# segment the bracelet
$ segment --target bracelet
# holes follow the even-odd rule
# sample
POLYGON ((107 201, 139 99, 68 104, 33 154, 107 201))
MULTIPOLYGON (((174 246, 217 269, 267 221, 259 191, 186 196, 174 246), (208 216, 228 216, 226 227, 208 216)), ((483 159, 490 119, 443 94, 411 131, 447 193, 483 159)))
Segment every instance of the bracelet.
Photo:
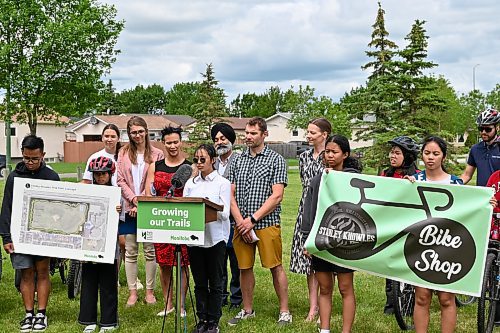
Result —
POLYGON ((250 215, 250 219, 253 224, 256 224, 258 221, 252 216, 254 215, 250 215))

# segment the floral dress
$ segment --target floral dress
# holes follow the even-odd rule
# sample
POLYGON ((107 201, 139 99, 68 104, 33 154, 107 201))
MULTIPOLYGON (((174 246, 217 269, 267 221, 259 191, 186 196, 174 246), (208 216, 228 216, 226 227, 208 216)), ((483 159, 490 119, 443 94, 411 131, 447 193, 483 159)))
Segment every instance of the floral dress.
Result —
MULTIPOLYGON (((173 167, 167 166, 164 159, 163 159, 155 163, 155 169, 153 186, 156 192, 156 196, 165 196, 170 188, 171 186, 171 180, 176 171, 184 164, 190 165, 191 163, 186 160, 182 163, 173 167)), ((154 243, 156 259, 157 263, 161 266, 176 266, 177 262, 175 256, 175 244, 158 243, 154 243)), ((189 265, 189 261, 187 249, 185 245, 181 245, 181 266, 185 266, 189 265)), ((183 188, 179 189, 174 189, 174 197, 182 197, 183 193, 183 188)))
POLYGON ((291 272, 303 274, 311 274, 311 259, 305 256, 303 252, 304 243, 302 241, 302 234, 301 230, 303 210, 303 206, 306 193, 306 188, 312 178, 323 171, 324 168, 323 163, 323 154, 319 154, 315 160, 313 156, 313 149, 309 149, 301 154, 299 157, 299 168, 302 187, 302 196, 299 204, 297 220, 296 222, 291 250, 290 267, 291 272))

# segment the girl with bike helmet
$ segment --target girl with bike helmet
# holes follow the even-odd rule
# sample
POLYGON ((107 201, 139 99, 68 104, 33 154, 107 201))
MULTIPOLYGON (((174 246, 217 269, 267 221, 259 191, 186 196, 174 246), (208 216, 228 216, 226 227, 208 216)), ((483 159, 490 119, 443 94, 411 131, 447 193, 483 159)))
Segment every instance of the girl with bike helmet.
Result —
MULTIPOLYGON (((113 264, 85 262, 82 265, 82 279, 80 303, 80 310, 78 320, 80 324, 85 325, 84 332, 94 332, 98 326, 97 315, 97 303, 99 297, 101 317, 99 323, 100 329, 100 333, 111 330, 116 329, 118 325, 118 310, 117 267, 118 252, 113 264)), ((92 173, 93 184, 97 185, 112 186, 112 177, 116 170, 115 163, 110 157, 100 156, 89 162, 88 171, 92 173)), ((120 214, 121 206, 117 206, 116 209, 120 214)), ((85 228, 84 233, 93 231, 85 228)))
MULTIPOLYGON (((412 175, 418 172, 416 165, 416 161, 419 153, 419 145, 411 138, 407 136, 399 136, 387 142, 392 146, 389 154, 390 164, 389 168, 382 171, 381 176, 398 178, 402 178, 406 175, 412 175)), ((384 308, 384 314, 394 314, 394 309, 392 293, 393 293, 392 288, 393 283, 391 279, 386 279, 385 289, 386 295, 386 302, 384 308)))
POLYGON ((391 150, 389 154, 390 162, 389 168, 383 171, 381 175, 387 177, 402 178, 406 175, 414 175, 417 171, 416 162, 420 147, 413 139, 407 136, 399 136, 387 142, 391 145, 391 150))
MULTIPOLYGON (((356 307, 353 280, 353 271, 349 269, 330 263, 322 259, 312 256, 312 269, 319 284, 320 291, 319 300, 320 328, 320 333, 330 333, 330 321, 332 309, 332 293, 336 275, 338 282, 338 288, 342 297, 342 332, 350 332, 354 321, 356 307)), ((340 135, 334 135, 327 138, 324 153, 324 157, 326 172, 333 170, 347 172, 359 173, 362 168, 358 160, 350 155, 350 148, 348 139, 340 135)), ((303 243, 307 239, 312 227, 316 213, 316 210, 322 173, 320 173, 312 179, 307 187, 307 192, 304 203, 304 208, 301 231, 302 231, 303 243)), ((304 254, 310 256, 305 249, 304 254)))

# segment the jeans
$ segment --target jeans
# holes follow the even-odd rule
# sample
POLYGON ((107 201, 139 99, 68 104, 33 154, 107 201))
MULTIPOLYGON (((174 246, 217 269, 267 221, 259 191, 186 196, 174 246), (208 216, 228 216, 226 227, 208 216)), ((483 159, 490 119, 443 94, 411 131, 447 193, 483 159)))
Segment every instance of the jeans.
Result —
POLYGON ((104 327, 115 326, 118 324, 118 312, 117 268, 117 264, 115 260, 114 264, 94 263, 83 263, 82 268, 82 281, 80 301, 80 311, 78 319, 79 323, 85 325, 97 324, 97 303, 99 298, 101 318, 99 325, 104 327))
POLYGON ((188 248, 192 274, 195 286, 196 309, 199 320, 218 324, 220 318, 222 314, 223 269, 226 247, 226 243, 222 241, 209 248, 205 248, 193 246, 188 248))
POLYGON ((227 298, 230 297, 230 303, 234 305, 240 305, 242 301, 242 295, 240 285, 240 271, 239 271, 237 258, 233 247, 226 247, 226 252, 224 264, 223 269, 223 304, 227 304, 227 298), (227 289, 228 283, 228 274, 227 263, 229 259, 231 274, 231 278, 229 282, 229 286, 230 296, 227 289))

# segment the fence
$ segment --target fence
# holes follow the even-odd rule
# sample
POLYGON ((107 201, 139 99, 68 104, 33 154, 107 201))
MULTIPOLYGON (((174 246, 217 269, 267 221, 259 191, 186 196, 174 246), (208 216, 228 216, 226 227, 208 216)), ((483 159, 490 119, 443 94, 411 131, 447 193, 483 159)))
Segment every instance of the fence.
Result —
POLYGON ((268 145, 270 149, 274 150, 275 151, 281 155, 286 159, 292 159, 297 157, 297 145, 293 144, 285 144, 269 143, 268 145))

